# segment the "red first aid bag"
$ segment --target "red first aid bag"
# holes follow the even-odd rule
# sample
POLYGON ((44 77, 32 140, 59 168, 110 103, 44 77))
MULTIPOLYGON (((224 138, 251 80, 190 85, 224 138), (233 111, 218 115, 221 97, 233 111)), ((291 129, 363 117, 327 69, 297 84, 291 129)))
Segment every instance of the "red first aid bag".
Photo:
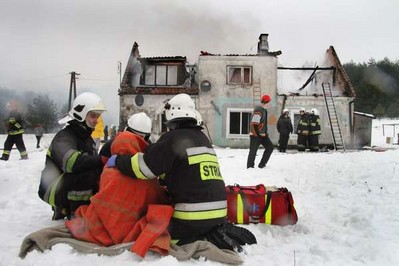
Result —
POLYGON ((234 185, 226 186, 227 200, 227 205, 228 209, 227 216, 228 221, 238 224, 258 223, 262 223, 278 225, 291 225, 296 223, 298 219, 294 204, 293 198, 291 192, 284 188, 270 187, 266 187, 262 184, 254 186, 241 186, 236 184, 234 185))

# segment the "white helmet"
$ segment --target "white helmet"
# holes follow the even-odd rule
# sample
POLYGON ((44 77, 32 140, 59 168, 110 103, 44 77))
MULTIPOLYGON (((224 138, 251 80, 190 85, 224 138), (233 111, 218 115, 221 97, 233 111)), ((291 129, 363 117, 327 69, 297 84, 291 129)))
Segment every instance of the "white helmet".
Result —
POLYGON ((192 119, 196 121, 197 121, 197 117, 195 107, 194 101, 192 100, 190 96, 184 93, 182 93, 175 96, 171 99, 165 104, 165 115, 168 122, 177 119, 192 119))
POLYGON ((128 119, 127 125, 129 130, 130 129, 134 131, 134 132, 146 134, 151 134, 152 123, 150 117, 149 119, 148 115, 143 112, 138 113, 134 114, 128 119))
POLYGON ((196 110, 195 113, 196 111, 196 116, 197 124, 198 126, 202 126, 203 124, 203 122, 201 114, 196 110))
POLYGON ((99 96, 93 93, 89 92, 84 92, 76 97, 73 103, 72 109, 69 112, 69 114, 72 118, 77 120, 77 121, 81 122, 85 121, 87 113, 90 111, 92 111, 101 113, 107 110, 101 99, 99 96))
POLYGON ((311 111, 313 114, 318 115, 318 110, 316 108, 312 108, 311 111))
POLYGON ((288 109, 284 109, 283 112, 284 113, 289 113, 289 110, 288 109))
POLYGON ((302 111, 305 112, 307 110, 303 107, 301 107, 300 110, 301 113, 302 111))

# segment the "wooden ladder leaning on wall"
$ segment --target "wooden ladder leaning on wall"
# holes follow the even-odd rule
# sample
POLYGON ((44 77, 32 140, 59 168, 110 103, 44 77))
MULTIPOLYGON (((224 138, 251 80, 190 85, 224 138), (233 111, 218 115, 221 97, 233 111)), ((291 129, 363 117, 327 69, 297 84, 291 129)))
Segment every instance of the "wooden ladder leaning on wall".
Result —
POLYGON ((261 97, 261 93, 260 80, 256 81, 254 81, 253 86, 253 107, 255 107, 255 106, 260 104, 261 97))
POLYGON ((330 124, 334 147, 335 150, 341 150, 345 151, 345 145, 340 127, 333 96, 332 93, 331 88, 329 83, 322 83, 323 94, 324 96, 326 107, 327 112, 330 124))

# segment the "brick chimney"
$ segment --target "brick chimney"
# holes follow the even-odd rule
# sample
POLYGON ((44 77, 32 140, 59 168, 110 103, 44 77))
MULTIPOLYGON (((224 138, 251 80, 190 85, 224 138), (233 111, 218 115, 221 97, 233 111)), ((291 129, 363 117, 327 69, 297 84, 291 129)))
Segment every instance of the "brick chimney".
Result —
POLYGON ((258 48, 257 53, 261 55, 264 55, 269 54, 268 34, 264 33, 262 35, 261 33, 259 37, 258 48))

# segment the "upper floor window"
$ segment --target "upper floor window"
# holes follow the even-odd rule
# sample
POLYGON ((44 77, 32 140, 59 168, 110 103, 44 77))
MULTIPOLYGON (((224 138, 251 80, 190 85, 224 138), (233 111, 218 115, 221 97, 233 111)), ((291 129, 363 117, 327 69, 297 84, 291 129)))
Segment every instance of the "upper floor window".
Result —
POLYGON ((145 68, 145 85, 177 85, 177 66, 175 65, 147 65, 145 68))
POLYGON ((246 66, 228 66, 227 69, 227 84, 251 84, 252 82, 252 67, 246 66))

